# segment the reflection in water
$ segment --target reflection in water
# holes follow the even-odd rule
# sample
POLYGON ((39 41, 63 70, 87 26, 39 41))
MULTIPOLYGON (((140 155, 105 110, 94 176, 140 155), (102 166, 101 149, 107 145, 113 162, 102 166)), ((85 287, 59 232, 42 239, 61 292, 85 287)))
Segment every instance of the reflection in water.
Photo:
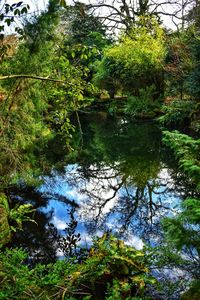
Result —
MULTIPOLYGON (((144 186, 135 185, 133 177, 120 174, 120 164, 115 164, 114 169, 106 165, 100 164, 91 167, 87 171, 87 178, 85 177, 83 169, 79 166, 67 168, 65 174, 56 174, 51 178, 46 179, 47 183, 43 187, 43 191, 47 193, 54 189, 77 203, 77 214, 79 221, 86 228, 80 228, 83 234, 92 236, 105 231, 110 231, 119 237, 129 241, 138 236, 147 242, 158 240, 160 233, 160 219, 164 216, 176 213, 176 207, 179 203, 179 197, 168 189, 172 189, 173 182, 166 170, 164 169, 158 174, 156 179, 149 179, 144 186)), ((61 229, 61 224, 64 224, 65 217, 59 214, 59 210, 52 201, 50 206, 53 206, 58 215, 53 217, 54 224, 61 229)))
POLYGON ((83 137, 83 147, 76 146, 79 139, 75 134, 73 142, 75 151, 70 155, 63 171, 53 169, 51 176, 45 176, 43 185, 37 190, 26 191, 26 186, 13 193, 12 201, 30 201, 37 209, 35 217, 38 224, 26 224, 24 231, 15 237, 15 245, 21 245, 30 251, 33 256, 37 255, 50 261, 55 259, 58 254, 55 234, 48 227, 48 223, 52 223, 57 229, 57 233, 62 235, 69 219, 67 211, 70 207, 75 207, 78 224, 77 230, 81 233, 82 242, 90 243, 92 237, 108 230, 138 248, 142 247, 144 241, 153 245, 158 243, 161 237, 160 221, 164 216, 176 214, 180 203, 187 193, 191 193, 190 188, 180 180, 181 174, 176 169, 175 165, 161 143, 161 132, 154 124, 134 124, 122 119, 97 118, 97 115, 94 120, 88 118, 82 119, 83 137))

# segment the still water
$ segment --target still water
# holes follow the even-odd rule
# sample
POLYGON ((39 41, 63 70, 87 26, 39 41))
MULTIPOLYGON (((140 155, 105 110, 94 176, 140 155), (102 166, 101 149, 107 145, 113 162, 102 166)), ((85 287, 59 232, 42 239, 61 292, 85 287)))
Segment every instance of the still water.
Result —
POLYGON ((34 188, 22 186, 17 196, 17 201, 32 203, 36 210, 34 218, 38 224, 26 223, 23 231, 15 235, 14 246, 21 246, 27 250, 33 258, 37 256, 39 260, 52 261, 63 255, 56 243, 56 234, 65 235, 65 229, 70 220, 70 210, 77 221, 76 233, 80 233, 81 239, 79 243, 85 246, 89 246, 94 236, 102 235, 106 231, 114 234, 140 250, 145 242, 156 246, 162 239, 162 231, 161 222, 163 217, 176 215, 180 210, 180 202, 191 193, 182 174, 178 170, 172 154, 163 144, 161 131, 156 124, 147 122, 133 123, 122 117, 114 118, 109 117, 105 114, 81 116, 81 120, 83 135, 81 139, 78 129, 73 138, 73 145, 74 151, 67 157, 64 152, 60 157, 63 167, 58 169, 53 165, 51 174, 42 176, 43 182, 40 187, 34 188))

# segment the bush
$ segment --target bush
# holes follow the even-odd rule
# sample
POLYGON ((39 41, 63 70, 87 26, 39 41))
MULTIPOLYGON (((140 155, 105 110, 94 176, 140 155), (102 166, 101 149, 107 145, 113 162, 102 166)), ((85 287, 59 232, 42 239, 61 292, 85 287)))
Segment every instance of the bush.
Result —
POLYGON ((111 236, 106 234, 102 237, 95 240, 88 257, 81 263, 74 258, 58 261, 54 264, 44 265, 38 264, 32 269, 24 264, 26 256, 25 252, 20 249, 7 250, 4 252, 0 252, 0 278, 1 284, 0 299, 48 299, 52 297, 56 299, 134 299, 135 295, 143 299, 147 299, 145 295, 148 284, 156 284, 156 280, 149 275, 149 271, 146 265, 146 260, 144 252, 131 247, 127 246, 122 242, 111 236))
POLYGON ((162 108, 162 112, 164 115, 160 117, 159 116, 159 121, 163 126, 167 126, 171 127, 183 125, 184 124, 190 122, 190 118, 192 117, 193 112, 191 109, 192 106, 193 108, 194 102, 192 101, 188 101, 190 100, 185 101, 175 100, 168 105, 164 105, 162 108))
POLYGON ((157 96, 163 93, 163 73, 165 52, 164 37, 164 33, 155 20, 151 19, 150 21, 152 26, 147 28, 146 26, 140 27, 136 24, 133 28, 129 35, 123 36, 120 42, 105 50, 103 59, 97 64, 96 69, 97 71, 94 80, 99 87, 107 90, 110 94, 114 94, 120 88, 122 92, 128 93, 134 95, 138 94, 139 89, 144 89, 154 84, 156 87, 157 96))
POLYGON ((158 102, 156 102, 152 99, 154 99, 155 88, 156 89, 154 85, 147 87, 144 89, 139 89, 139 95, 137 96, 129 96, 127 100, 127 104, 125 106, 124 112, 129 115, 133 117, 143 114, 150 113, 152 113, 154 109, 158 106, 158 102))
POLYGON ((171 132, 167 131, 164 131, 164 137, 163 141, 171 148, 173 149, 178 160, 179 165, 182 170, 187 174, 196 185, 199 190, 200 188, 200 139, 194 139, 191 137, 185 134, 181 134, 180 132, 176 131, 171 132))

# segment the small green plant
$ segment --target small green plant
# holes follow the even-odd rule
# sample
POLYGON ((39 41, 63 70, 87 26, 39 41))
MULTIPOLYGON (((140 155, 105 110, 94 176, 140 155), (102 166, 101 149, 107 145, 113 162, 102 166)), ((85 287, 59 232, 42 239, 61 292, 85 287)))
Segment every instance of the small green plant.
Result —
POLYGON ((0 246, 6 244, 10 241, 12 232, 16 232, 18 230, 22 230, 22 224, 23 222, 27 221, 36 222, 29 217, 29 216, 34 210, 31 204, 28 204, 18 205, 12 209, 9 208, 8 200, 5 194, 1 193, 0 196, 0 246))
POLYGON ((108 113, 111 115, 115 115, 118 111, 117 103, 114 101, 112 101, 109 106, 108 109, 108 113))
POLYGON ((157 103, 153 100, 155 91, 155 86, 153 85, 149 87, 147 87, 144 89, 139 89, 139 95, 137 96, 129 96, 127 102, 127 103, 125 106, 124 112, 129 115, 133 117, 151 112, 155 107, 157 103))
POLYGON ((75 259, 59 261, 53 264, 45 265, 38 264, 32 269, 23 263, 27 256, 21 249, 4 250, 0 252, 0 276, 1 284, 0 299, 48 299, 52 297, 55 299, 105 299, 109 300, 114 299, 147 299, 145 293, 148 285, 156 285, 156 280, 149 273, 148 269, 145 265, 145 256, 143 251, 139 251, 134 248, 127 246, 121 241, 111 236, 104 234, 102 238, 95 239, 89 254, 85 260, 80 263, 75 259))
POLYGON ((192 116, 193 112, 191 109, 194 105, 193 101, 188 101, 190 100, 185 101, 175 100, 174 101, 169 104, 170 105, 165 105, 162 107, 162 111, 163 115, 158 119, 162 126, 175 126, 182 125, 189 122, 192 116))

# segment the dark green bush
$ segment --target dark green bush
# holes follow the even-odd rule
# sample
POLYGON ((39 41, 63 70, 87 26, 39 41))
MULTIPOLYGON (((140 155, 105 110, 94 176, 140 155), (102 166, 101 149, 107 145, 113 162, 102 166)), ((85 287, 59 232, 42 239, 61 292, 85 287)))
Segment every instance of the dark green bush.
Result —
POLYGON ((174 101, 169 104, 170 105, 165 105, 162 107, 162 111, 163 115, 160 117, 159 118, 159 122, 164 126, 171 126, 173 127, 182 125, 187 124, 190 122, 193 112, 194 102, 192 101, 187 100, 187 101, 174 100, 174 101))

